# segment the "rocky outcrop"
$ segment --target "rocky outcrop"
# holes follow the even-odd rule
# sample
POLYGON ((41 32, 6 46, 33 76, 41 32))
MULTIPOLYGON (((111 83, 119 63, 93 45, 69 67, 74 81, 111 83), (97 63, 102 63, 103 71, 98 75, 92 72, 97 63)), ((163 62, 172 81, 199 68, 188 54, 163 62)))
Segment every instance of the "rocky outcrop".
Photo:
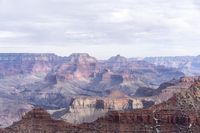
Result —
POLYGON ((198 82, 199 77, 183 77, 179 79, 178 80, 174 79, 168 82, 163 83, 156 89, 148 88, 142 87, 144 88, 139 88, 136 92, 135 96, 138 97, 140 97, 140 99, 144 100, 145 103, 148 103, 148 101, 151 101, 155 103, 156 104, 162 103, 162 102, 166 101, 172 97, 176 94, 186 90, 191 87, 191 86, 197 82, 198 82))
POLYGON ((59 117, 59 112, 56 112, 52 115, 58 118, 60 118, 68 122, 78 124, 86 122, 91 122, 104 115, 105 114, 109 111, 116 110, 114 111, 127 110, 131 110, 136 109, 143 108, 143 105, 141 101, 137 99, 129 97, 117 91, 115 91, 106 97, 78 97, 72 100, 72 102, 70 105, 68 110, 63 114, 62 115, 63 111, 60 112, 60 116, 59 117))
POLYGON ((158 109, 162 108, 161 109, 165 108, 166 109, 176 109, 184 111, 191 110, 187 113, 190 113, 192 109, 193 112, 199 113, 200 107, 200 78, 196 78, 195 82, 188 88, 190 89, 183 89, 181 92, 177 93, 173 96, 166 102, 161 103, 152 107, 153 108, 158 109))
POLYGON ((80 79, 87 80, 94 76, 94 74, 96 70, 96 66, 97 60, 93 57, 92 57, 87 54, 84 53, 80 54, 73 54, 68 57, 66 62, 58 66, 55 71, 57 79, 62 81, 65 80, 80 79))
POLYGON ((96 132, 100 131, 101 132, 110 132, 108 133, 117 132, 121 133, 126 132, 145 132, 143 133, 153 132, 157 133, 162 132, 172 132, 176 133, 177 132, 186 133, 190 132, 197 133, 200 131, 200 127, 198 122, 193 120, 192 118, 196 118, 199 119, 199 116, 195 114, 185 115, 184 115, 178 110, 164 110, 156 111, 156 112, 152 110, 136 110, 132 112, 109 112, 106 116, 99 119, 95 122, 91 124, 87 124, 86 127, 91 130, 88 131, 95 131, 96 128, 96 132))
POLYGON ((69 124, 62 121, 55 120, 51 119, 50 115, 47 112, 40 108, 36 108, 29 112, 24 116, 23 116, 21 121, 14 123, 12 126, 5 129, 1 131, 0 132, 3 133, 56 133, 54 132, 64 133, 74 131, 74 133, 75 133, 77 129, 73 128, 73 126, 69 124))

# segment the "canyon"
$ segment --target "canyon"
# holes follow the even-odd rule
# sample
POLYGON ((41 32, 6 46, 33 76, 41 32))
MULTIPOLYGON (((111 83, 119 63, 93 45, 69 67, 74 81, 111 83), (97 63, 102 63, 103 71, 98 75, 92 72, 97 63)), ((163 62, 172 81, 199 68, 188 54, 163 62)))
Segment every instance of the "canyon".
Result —
MULTIPOLYGON (((130 59, 119 55, 111 57, 107 60, 99 60, 85 53, 75 53, 67 57, 63 57, 52 54, 35 54, 21 53, 1 54, 0 56, 0 122, 1 132, 26 132, 28 133, 39 132, 128 132, 132 131, 139 132, 150 132, 165 131, 174 132, 199 131, 198 123, 199 119, 199 104, 199 91, 198 62, 187 67, 187 71, 178 66, 185 63, 184 57, 169 57, 170 63, 165 62, 167 59, 153 58, 136 59, 130 59), (157 118, 162 119, 162 122, 158 124, 157 118)), ((188 62, 191 62, 193 58, 199 57, 188 57, 188 62)))
POLYGON ((76 124, 72 124, 65 122, 61 120, 53 120, 50 115, 44 110, 40 108, 36 108, 31 111, 27 113, 22 118, 19 122, 15 122, 12 126, 0 130, 1 133, 23 133, 21 132, 32 133, 37 132, 46 133, 44 132, 53 133, 57 132, 64 133, 68 132, 71 133, 103 133, 105 132, 110 133, 117 132, 121 133, 126 132, 132 132, 157 133, 162 132, 179 133, 177 132, 186 133, 196 133, 200 132, 200 118, 199 111, 200 93, 200 78, 197 78, 191 87, 185 89, 173 96, 168 100, 162 103, 153 106, 147 109, 137 109, 126 111, 110 111, 106 114, 95 121, 90 123, 76 124))
MULTIPOLYGON (((157 66, 142 60, 136 60, 126 58, 119 55, 112 57, 107 60, 98 60, 85 53, 76 53, 66 57, 57 56, 57 55, 49 53, 44 54, 18 53, 1 53, 0 56, 0 107, 0 116, 2 120, 0 123, 0 127, 6 127, 10 125, 15 121, 20 120, 21 116, 35 107, 42 107, 58 119, 69 118, 64 116, 69 116, 70 112, 69 111, 75 112, 76 107, 72 108, 73 102, 71 101, 83 101, 88 98, 90 102, 88 106, 96 106, 91 101, 107 101, 109 93, 117 90, 130 98, 111 98, 114 104, 109 104, 116 107, 111 110, 123 110, 122 105, 117 105, 118 101, 123 103, 125 107, 131 99, 132 101, 137 100, 140 106, 133 106, 133 108, 143 108, 143 99, 138 98, 136 95, 137 90, 143 87, 155 89, 159 87, 159 85, 173 79, 178 79, 184 76, 184 73, 172 68, 168 68, 161 66, 157 66)), ((85 108, 85 112, 82 116, 87 116, 88 113, 97 116, 104 114, 109 110, 107 109, 99 111, 96 108, 93 107, 89 108, 85 108)), ((76 118, 71 116, 68 122, 77 121, 76 118)), ((77 123, 88 121, 85 117, 77 123)), ((89 118, 89 121, 93 121, 98 118, 94 116, 93 120, 89 118)))

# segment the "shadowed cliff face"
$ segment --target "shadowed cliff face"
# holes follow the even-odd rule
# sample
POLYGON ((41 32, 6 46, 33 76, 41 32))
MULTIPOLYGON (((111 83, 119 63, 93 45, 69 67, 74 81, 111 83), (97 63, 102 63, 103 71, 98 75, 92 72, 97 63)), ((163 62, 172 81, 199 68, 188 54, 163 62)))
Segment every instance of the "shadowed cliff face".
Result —
POLYGON ((58 121, 51 119, 48 113, 41 109, 35 109, 31 111, 24 116, 21 121, 15 123, 11 126, 7 128, 0 130, 3 133, 19 133, 23 132, 30 133, 39 132, 43 133, 46 132, 50 133, 57 132, 63 133, 67 132, 78 133, 97 133, 102 132, 102 133, 106 132, 110 133, 117 132, 121 133, 128 132, 142 132, 146 133, 153 132, 158 133, 163 132, 178 133, 178 132, 185 133, 190 133, 188 132, 196 133, 200 133, 200 112, 199 108, 200 86, 199 80, 189 88, 173 96, 172 98, 165 102, 154 106, 148 109, 141 109, 129 111, 112 111, 106 114, 106 115, 91 123, 87 123, 78 125, 74 125, 66 123, 62 121, 58 121), (187 103, 184 102, 187 101, 187 103))

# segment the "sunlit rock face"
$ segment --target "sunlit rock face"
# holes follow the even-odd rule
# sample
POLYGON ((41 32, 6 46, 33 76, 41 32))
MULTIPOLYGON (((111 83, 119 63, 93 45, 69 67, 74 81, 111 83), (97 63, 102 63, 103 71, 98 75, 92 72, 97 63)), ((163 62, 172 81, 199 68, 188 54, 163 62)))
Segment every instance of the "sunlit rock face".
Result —
POLYGON ((86 80, 92 78, 96 70, 96 68, 97 60, 93 57, 92 57, 87 54, 73 54, 68 57, 66 62, 57 67, 55 71, 56 71, 57 78, 60 80, 64 80, 81 79, 86 80))
POLYGON ((131 110, 136 109, 143 108, 143 104, 142 101, 138 100, 139 99, 129 97, 117 91, 115 91, 106 97, 78 97, 72 100, 72 102, 69 108, 66 112, 67 113, 62 114, 63 112, 61 111, 59 116, 59 112, 56 112, 53 116, 64 120, 71 123, 78 123, 91 122, 95 120, 99 117, 104 115, 105 114, 109 111, 115 110, 118 111, 127 110, 131 110))

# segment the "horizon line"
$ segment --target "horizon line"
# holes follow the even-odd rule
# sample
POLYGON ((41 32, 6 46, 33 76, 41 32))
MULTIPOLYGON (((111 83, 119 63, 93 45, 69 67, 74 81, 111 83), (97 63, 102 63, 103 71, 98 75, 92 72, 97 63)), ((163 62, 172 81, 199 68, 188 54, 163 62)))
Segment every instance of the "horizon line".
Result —
MULTIPOLYGON (((80 53, 79 52, 75 53, 73 53, 66 55, 59 55, 58 53, 48 52, 0 52, 0 55, 5 54, 31 54, 29 55, 33 54, 37 55, 42 54, 47 54, 51 55, 50 54, 62 57, 68 57, 74 54, 87 54, 88 55, 91 57, 93 57, 97 59, 102 60, 102 59, 97 58, 94 56, 88 53, 84 53, 80 52, 80 53)), ((135 58, 139 59, 142 58, 140 59, 149 58, 157 58, 155 57, 160 58, 164 58, 162 57, 166 58, 169 57, 167 58, 172 57, 195 57, 200 56, 200 55, 178 55, 174 56, 172 55, 168 55, 164 56, 166 55, 154 56, 137 56, 127 57, 120 54, 115 54, 115 55, 108 57, 108 59, 114 57, 118 56, 123 57, 128 59, 132 59, 135 58)))

